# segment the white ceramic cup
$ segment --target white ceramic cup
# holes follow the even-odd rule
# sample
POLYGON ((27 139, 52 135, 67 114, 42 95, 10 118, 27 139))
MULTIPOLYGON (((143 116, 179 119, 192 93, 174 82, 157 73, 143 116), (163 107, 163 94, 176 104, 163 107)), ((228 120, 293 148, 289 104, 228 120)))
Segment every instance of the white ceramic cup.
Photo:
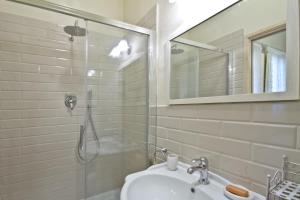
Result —
POLYGON ((167 157, 167 166, 168 170, 173 171, 177 170, 178 160, 178 155, 176 154, 169 154, 167 157))

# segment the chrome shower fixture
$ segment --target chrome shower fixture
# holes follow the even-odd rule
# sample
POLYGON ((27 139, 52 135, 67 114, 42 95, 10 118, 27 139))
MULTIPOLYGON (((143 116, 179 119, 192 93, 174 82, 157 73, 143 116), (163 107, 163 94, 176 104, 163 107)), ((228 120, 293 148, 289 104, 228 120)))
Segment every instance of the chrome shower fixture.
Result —
POLYGON ((75 107, 77 103, 77 97, 74 95, 66 94, 65 97, 65 105, 68 109, 73 110, 75 107))
POLYGON ((91 162, 97 158, 100 152, 100 142, 94 121, 92 113, 92 90, 87 91, 87 100, 85 117, 83 125, 80 126, 80 134, 79 139, 77 145, 77 149, 76 154, 78 161, 82 164, 86 164, 91 162), (93 142, 94 140, 96 146, 96 150, 95 154, 91 155, 87 155, 86 148, 87 142, 92 142, 86 140, 87 138, 87 130, 89 126, 89 124, 93 135, 93 142))
POLYGON ((70 36, 69 40, 72 42, 73 40, 74 42, 74 36, 85 36, 86 34, 86 30, 85 28, 81 28, 78 24, 78 20, 76 20, 74 24, 74 26, 65 26, 64 29, 65 33, 69 34, 70 36))
POLYGON ((171 54, 180 54, 184 52, 184 50, 179 48, 177 48, 177 44, 173 44, 175 45, 172 45, 171 50, 171 54))

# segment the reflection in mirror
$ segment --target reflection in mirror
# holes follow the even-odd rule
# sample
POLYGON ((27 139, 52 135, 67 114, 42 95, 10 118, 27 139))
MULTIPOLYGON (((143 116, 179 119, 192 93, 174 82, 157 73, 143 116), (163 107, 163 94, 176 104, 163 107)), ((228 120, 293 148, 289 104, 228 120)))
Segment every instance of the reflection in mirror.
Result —
POLYGON ((287 11, 287 0, 244 0, 230 7, 179 36, 171 40, 170 75, 170 99, 179 99, 218 96, 246 94, 256 93, 254 94, 281 92, 287 92, 286 31, 287 11))
POLYGON ((179 40, 171 42, 171 64, 172 68, 171 73, 171 83, 170 87, 171 93, 171 98, 175 99, 178 98, 192 98, 218 95, 219 96, 226 95, 229 93, 228 78, 228 71, 231 59, 230 58, 231 54, 222 49, 220 49, 200 43, 194 44, 187 44, 191 41, 183 40, 181 44, 179 40))
MULTIPOLYGON (((275 32, 263 37, 251 40, 250 48, 251 54, 252 78, 252 93, 259 93, 286 92, 286 70, 287 72, 286 63, 286 30, 281 30, 283 31, 275 32)), ((285 25, 282 26, 285 28, 285 25)), ((268 31, 265 32, 268 33, 268 31)))

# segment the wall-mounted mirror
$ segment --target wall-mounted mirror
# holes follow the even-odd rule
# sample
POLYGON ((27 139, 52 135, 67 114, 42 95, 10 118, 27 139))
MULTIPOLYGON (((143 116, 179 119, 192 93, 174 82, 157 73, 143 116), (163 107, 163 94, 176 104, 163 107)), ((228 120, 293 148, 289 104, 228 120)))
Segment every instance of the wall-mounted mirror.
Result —
POLYGON ((169 88, 170 104, 203 103, 230 102, 257 101, 288 100, 293 100, 298 99, 299 95, 299 0, 244 0, 238 2, 212 17, 194 27, 171 39, 168 45, 169 57, 170 75, 169 88))

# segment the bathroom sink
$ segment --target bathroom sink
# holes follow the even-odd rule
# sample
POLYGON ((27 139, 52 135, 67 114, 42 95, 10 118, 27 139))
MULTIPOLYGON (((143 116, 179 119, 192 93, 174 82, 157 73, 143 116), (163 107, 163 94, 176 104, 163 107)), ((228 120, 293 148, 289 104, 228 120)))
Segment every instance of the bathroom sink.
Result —
POLYGON ((201 191, 197 189, 195 192, 191 192, 191 185, 187 182, 174 177, 167 176, 158 174, 154 174, 152 175, 147 175, 141 176, 133 180, 128 187, 127 192, 125 199, 130 200, 142 200, 140 199, 147 200, 182 200, 186 199, 197 200, 214 200, 201 191))
MULTIPOLYGON (((225 186, 231 182, 213 173, 209 172, 209 179, 210 183, 207 185, 194 185, 197 181, 200 175, 196 173, 191 175, 186 172, 189 165, 180 162, 177 171, 168 171, 164 163, 152 166, 146 170, 129 175, 126 177, 124 185, 121 192, 121 200, 191 200, 228 200, 228 198, 224 196, 224 192, 223 191, 225 186)), ((266 199, 262 196, 253 192, 256 200, 263 200, 266 199)))

